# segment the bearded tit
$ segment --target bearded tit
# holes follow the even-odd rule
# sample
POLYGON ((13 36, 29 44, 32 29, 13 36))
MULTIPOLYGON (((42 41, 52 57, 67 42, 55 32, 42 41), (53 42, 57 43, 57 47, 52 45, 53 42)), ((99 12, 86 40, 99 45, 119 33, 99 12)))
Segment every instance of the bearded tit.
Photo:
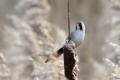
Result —
POLYGON ((81 44, 84 39, 85 35, 85 27, 84 22, 80 21, 81 22, 77 22, 75 30, 71 32, 70 36, 70 40, 72 40, 75 44, 76 48, 77 47, 81 44))

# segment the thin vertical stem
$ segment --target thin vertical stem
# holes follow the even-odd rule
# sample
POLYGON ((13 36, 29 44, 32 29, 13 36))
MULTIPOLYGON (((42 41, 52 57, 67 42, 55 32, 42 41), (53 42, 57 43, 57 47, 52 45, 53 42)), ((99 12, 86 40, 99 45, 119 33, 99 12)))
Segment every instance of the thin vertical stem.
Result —
POLYGON ((68 0, 68 35, 70 38, 70 1, 68 0))

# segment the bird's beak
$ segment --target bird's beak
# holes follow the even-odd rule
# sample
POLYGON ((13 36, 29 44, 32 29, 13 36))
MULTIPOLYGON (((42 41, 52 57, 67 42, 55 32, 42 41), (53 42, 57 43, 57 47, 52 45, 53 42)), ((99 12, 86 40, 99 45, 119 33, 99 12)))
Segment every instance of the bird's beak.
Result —
POLYGON ((79 24, 76 24, 76 26, 79 26, 79 24))

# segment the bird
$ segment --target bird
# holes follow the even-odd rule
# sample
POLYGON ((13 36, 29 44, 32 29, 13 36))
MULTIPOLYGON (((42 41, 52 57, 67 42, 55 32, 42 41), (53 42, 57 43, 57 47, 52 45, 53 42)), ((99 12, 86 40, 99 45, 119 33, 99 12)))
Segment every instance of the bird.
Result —
POLYGON ((75 43, 75 47, 78 47, 83 41, 85 37, 85 26, 83 21, 80 21, 76 23, 76 28, 71 32, 69 37, 67 38, 70 40, 74 42, 75 43))
MULTIPOLYGON (((75 43, 75 47, 74 48, 80 47, 79 46, 83 41, 85 37, 85 26, 83 21, 80 21, 76 23, 76 27, 70 34, 70 36, 68 36, 65 42, 68 44, 68 43, 72 41, 73 42, 75 43)), ((57 58, 62 54, 64 53, 64 47, 63 47, 58 50, 56 55, 54 56, 57 58)), ((48 59, 44 62, 47 63, 51 60, 49 59, 48 59)), ((76 57, 76 54, 75 55, 76 57)))

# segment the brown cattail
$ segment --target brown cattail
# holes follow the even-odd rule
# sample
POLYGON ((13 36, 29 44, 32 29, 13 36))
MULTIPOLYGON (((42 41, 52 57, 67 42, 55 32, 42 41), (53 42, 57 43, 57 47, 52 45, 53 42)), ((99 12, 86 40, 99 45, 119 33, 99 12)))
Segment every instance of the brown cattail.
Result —
POLYGON ((76 50, 73 44, 71 46, 71 43, 69 43, 65 44, 62 48, 60 48, 57 53, 60 57, 61 54, 64 54, 64 69, 65 77, 69 80, 76 80, 77 78, 77 73, 76 60, 77 60, 76 57, 76 50))

